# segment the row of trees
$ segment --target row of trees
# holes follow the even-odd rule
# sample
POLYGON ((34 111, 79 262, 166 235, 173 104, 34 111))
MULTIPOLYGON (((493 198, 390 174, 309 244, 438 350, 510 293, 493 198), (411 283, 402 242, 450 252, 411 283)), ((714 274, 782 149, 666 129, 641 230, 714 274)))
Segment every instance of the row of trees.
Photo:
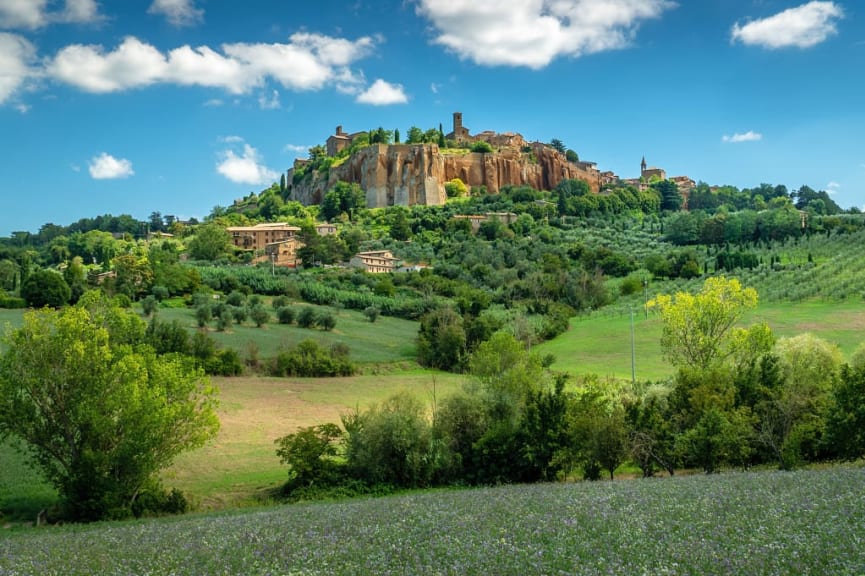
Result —
POLYGON ((471 382, 465 389, 428 409, 410 394, 400 394, 365 411, 355 411, 344 416, 341 423, 306 428, 279 439, 277 453, 290 470, 286 489, 296 495, 357 481, 367 485, 424 486, 454 483, 480 484, 556 480, 578 473, 595 480, 630 460, 648 477, 660 470, 673 474, 681 466, 715 472, 725 465, 742 467, 771 462, 785 469, 822 459, 854 459, 865 455, 865 349, 844 365, 836 349, 809 335, 776 340, 765 324, 740 329, 735 325, 745 311, 756 304, 757 293, 725 278, 712 278, 697 295, 683 293, 654 300, 664 319, 662 347, 679 371, 670 382, 623 385, 588 376, 574 386, 566 386, 566 377, 545 370, 546 360, 528 350, 511 335, 500 331, 478 346, 467 361, 471 382))

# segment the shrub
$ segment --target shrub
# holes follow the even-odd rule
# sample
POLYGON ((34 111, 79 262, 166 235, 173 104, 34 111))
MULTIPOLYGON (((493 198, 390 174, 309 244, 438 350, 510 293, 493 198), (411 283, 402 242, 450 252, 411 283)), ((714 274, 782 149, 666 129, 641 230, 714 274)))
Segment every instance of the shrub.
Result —
POLYGON ((155 313, 158 306, 158 300, 153 295, 149 295, 141 301, 142 310, 145 316, 150 316, 155 313))
POLYGON ((323 311, 316 317, 316 324, 324 330, 329 331, 333 329, 336 325, 336 319, 334 315, 329 311, 323 311))
POLYGON ((304 427, 293 433, 275 440, 278 447, 276 453, 282 463, 289 467, 289 478, 285 486, 287 492, 300 487, 315 485, 319 486, 333 485, 339 478, 340 463, 336 460, 338 443, 343 433, 338 426, 332 423, 304 427))
POLYGON ((278 308, 277 313, 278 322, 281 324, 290 324, 294 322, 295 316, 295 312, 293 308, 285 306, 278 308))
POLYGON ((370 306, 364 309, 363 313, 371 323, 375 322, 380 314, 380 310, 374 306, 370 306))
POLYGON ((233 306, 239 307, 245 304, 246 297, 242 292, 238 291, 232 291, 226 298, 225 300, 228 305, 233 306))
POLYGON ((479 141, 472 144, 471 149, 470 147, 471 152, 484 153, 489 153, 493 152, 492 146, 488 143, 484 141, 479 141))
POLYGON ((268 321, 270 317, 268 311, 260 304, 253 307, 250 312, 250 316, 253 321, 257 327, 261 327, 268 321))
POLYGON ((47 306, 54 308, 65 306, 71 298, 71 289, 61 274, 48 270, 38 270, 30 275, 21 286, 20 295, 32 308, 40 308, 47 306))
POLYGON ((315 326, 316 320, 316 312, 314 308, 308 306, 301 309, 301 310, 297 316, 297 322, 300 327, 307 328, 311 328, 315 326))
POLYGON ((271 361, 270 372, 273 376, 323 377, 346 376, 354 375, 355 367, 348 358, 348 354, 343 354, 335 350, 329 351, 314 340, 307 339, 300 342, 296 347, 281 352, 271 361))
POLYGON ((205 362, 205 370, 209 375, 224 376, 240 376, 243 372, 243 364, 240 356, 238 352, 232 349, 222 349, 217 351, 209 360, 205 362))
POLYGON ((211 308, 209 304, 204 304, 195 309, 196 319, 199 327, 203 328, 209 323, 212 318, 212 312, 211 308))
POLYGON ((155 297, 160 302, 168 298, 170 295, 169 289, 167 287, 160 285, 154 285, 151 290, 151 295, 155 297))
POLYGON ((414 487, 427 485, 432 478, 434 459, 430 457, 433 451, 432 432, 423 404, 411 394, 404 392, 392 397, 364 413, 356 412, 343 417, 343 424, 346 432, 345 457, 351 475, 371 485, 389 483, 397 486, 414 487))
POLYGON ((275 296, 272 300, 272 306, 274 310, 278 310, 285 307, 289 306, 289 301, 288 297, 283 295, 278 295, 280 296, 275 296))
POLYGON ((0 296, 0 308, 9 309, 21 309, 27 307, 27 302, 22 298, 10 296, 0 296))
POLYGON ((229 309, 232 317, 235 323, 239 325, 243 323, 246 319, 248 314, 245 307, 241 306, 230 305, 229 309))

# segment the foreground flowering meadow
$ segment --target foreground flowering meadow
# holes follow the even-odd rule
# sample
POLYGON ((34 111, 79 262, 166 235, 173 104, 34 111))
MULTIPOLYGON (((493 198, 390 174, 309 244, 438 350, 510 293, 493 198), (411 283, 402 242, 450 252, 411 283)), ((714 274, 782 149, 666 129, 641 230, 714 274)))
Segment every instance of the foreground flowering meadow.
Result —
POLYGON ((442 491, 338 503, 284 506, 260 511, 84 526, 55 527, 0 535, 0 576, 101 574, 110 575, 242 575, 421 574, 427 575, 686 574, 865 574, 865 468, 839 467, 833 469, 787 473, 745 473, 613 482, 516 486, 483 489, 442 491))

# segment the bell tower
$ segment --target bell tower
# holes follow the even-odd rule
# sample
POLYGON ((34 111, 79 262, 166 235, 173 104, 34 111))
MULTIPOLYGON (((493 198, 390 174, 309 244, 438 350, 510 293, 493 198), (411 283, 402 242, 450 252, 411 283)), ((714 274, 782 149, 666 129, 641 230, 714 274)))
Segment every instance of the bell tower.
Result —
POLYGON ((647 168, 647 164, 645 158, 645 156, 643 156, 641 164, 641 169, 640 176, 642 177, 645 172, 647 168))

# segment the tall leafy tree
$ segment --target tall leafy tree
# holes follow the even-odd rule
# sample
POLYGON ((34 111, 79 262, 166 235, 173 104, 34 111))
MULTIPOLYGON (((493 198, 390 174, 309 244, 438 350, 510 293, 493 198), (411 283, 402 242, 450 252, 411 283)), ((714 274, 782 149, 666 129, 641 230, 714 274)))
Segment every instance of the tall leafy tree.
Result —
POLYGON ((735 324, 745 312, 757 306, 757 292, 752 288, 743 288, 736 278, 714 277, 707 279, 699 293, 693 294, 678 291, 675 296, 659 295, 649 304, 660 311, 663 322, 661 345, 667 358, 676 366, 704 370, 726 358, 736 350, 730 346, 735 324))
POLYGON ((43 310, 26 314, 22 327, 8 334, 4 342, 6 350, 0 357, 0 432, 12 433, 23 440, 46 475, 62 496, 68 515, 75 520, 93 520, 129 514, 137 497, 145 490, 158 484, 157 473, 169 465, 179 453, 200 446, 215 434, 219 424, 215 412, 215 391, 190 359, 173 355, 157 356, 150 347, 142 344, 143 322, 132 313, 110 306, 106 301, 85 295, 80 305, 59 311, 43 310))

